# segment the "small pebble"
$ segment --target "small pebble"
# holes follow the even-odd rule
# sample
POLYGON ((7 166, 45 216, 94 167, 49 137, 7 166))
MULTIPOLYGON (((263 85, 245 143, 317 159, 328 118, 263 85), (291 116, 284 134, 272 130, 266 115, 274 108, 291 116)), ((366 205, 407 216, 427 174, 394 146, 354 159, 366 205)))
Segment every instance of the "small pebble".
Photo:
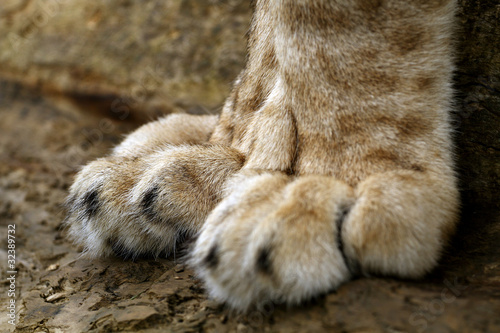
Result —
POLYGON ((48 302, 52 302, 56 301, 65 297, 65 294, 63 293, 58 293, 51 295, 46 298, 47 303, 48 302))
POLYGON ((185 270, 185 266, 181 264, 177 264, 174 268, 174 271, 177 273, 183 272, 185 270))
POLYGON ((237 326, 236 331, 239 333, 245 333, 249 331, 247 326, 241 323, 240 322, 237 326))
POLYGON ((47 269, 47 271, 53 271, 57 270, 60 266, 59 264, 51 264, 47 269))

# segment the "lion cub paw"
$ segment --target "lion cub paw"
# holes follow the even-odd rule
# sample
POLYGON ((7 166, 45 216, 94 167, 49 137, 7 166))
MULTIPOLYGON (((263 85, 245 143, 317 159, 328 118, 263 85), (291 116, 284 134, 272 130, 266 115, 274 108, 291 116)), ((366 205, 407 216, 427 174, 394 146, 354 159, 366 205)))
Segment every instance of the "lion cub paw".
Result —
POLYGON ((339 231, 340 222, 354 201, 353 190, 344 183, 327 176, 306 176, 295 178, 279 173, 262 172, 245 170, 233 178, 228 187, 228 195, 209 216, 194 246, 191 262, 205 283, 212 297, 227 302, 234 308, 245 309, 256 301, 279 300, 292 305, 335 288, 350 278, 350 273, 342 253, 339 231))

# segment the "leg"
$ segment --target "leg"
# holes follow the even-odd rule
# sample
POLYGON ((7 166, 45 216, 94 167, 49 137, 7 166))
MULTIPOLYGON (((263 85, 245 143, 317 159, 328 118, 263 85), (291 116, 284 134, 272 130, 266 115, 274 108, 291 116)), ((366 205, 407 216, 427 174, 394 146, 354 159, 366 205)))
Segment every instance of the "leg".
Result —
POLYGON ((157 255, 170 252, 174 248, 176 241, 184 235, 196 232, 210 211, 221 199, 222 186, 227 177, 241 168, 244 158, 241 154, 231 148, 204 144, 208 138, 215 122, 213 118, 182 115, 175 115, 144 126, 133 133, 120 145, 115 148, 113 155, 90 163, 78 174, 71 188, 68 201, 69 211, 67 222, 70 234, 77 243, 83 246, 86 253, 93 256, 115 254, 131 257, 143 254, 157 255), (194 127, 193 136, 186 129, 194 127))

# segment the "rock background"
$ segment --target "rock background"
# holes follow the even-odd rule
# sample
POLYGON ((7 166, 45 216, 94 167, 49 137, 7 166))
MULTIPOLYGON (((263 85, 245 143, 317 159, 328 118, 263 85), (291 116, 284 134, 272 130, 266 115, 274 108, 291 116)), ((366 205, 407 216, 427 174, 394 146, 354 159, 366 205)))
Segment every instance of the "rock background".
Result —
POLYGON ((125 1, 113 0, 95 3, 63 0, 9 0, 0 9, 0 30, 3 36, 0 40, 0 73, 2 77, 11 79, 52 92, 57 92, 85 100, 96 99, 119 113, 125 108, 131 108, 143 112, 170 112, 179 107, 185 109, 191 107, 217 108, 228 92, 229 84, 242 67, 246 49, 244 38, 251 15, 247 1, 222 0, 202 1, 193 0, 145 1, 125 1))
POLYGON ((422 281, 406 281, 376 277, 359 279, 343 286, 339 290, 300 307, 288 309, 279 304, 264 302, 254 311, 246 315, 236 314, 208 300, 199 281, 174 258, 151 261, 126 262, 116 259, 94 261, 80 260, 76 249, 67 242, 60 227, 64 212, 61 205, 78 166, 106 153, 126 133, 148 120, 169 112, 212 113, 218 111, 245 59, 245 34, 251 14, 248 2, 241 0, 108 1, 91 3, 78 0, 4 0, 0 6, 0 229, 0 265, 2 273, 0 288, 0 331, 13 331, 6 313, 9 284, 4 273, 7 269, 7 225, 16 224, 16 288, 17 332, 102 332, 106 331, 185 332, 288 332, 292 331, 399 332, 500 332, 500 124, 500 5, 497 0, 459 1, 457 41, 456 108, 454 112, 457 159, 463 199, 463 216, 457 235, 447 251, 439 268, 422 281))

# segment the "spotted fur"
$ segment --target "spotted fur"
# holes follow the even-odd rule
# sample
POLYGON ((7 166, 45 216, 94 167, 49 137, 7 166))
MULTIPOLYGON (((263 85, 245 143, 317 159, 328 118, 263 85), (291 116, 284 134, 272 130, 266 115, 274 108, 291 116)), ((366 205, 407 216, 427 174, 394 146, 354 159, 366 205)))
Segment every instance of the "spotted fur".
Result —
POLYGON ((68 222, 70 236, 91 256, 119 254, 129 256, 170 253, 181 235, 197 235, 189 261, 214 298, 243 310, 262 300, 279 299, 294 304, 336 288, 358 274, 384 274, 417 279, 434 268, 447 241, 453 232, 458 212, 458 195, 453 165, 450 122, 454 0, 257 0, 249 37, 249 52, 246 67, 238 78, 220 116, 172 115, 146 125, 131 134, 107 157, 90 163, 78 174, 70 191, 68 222))

